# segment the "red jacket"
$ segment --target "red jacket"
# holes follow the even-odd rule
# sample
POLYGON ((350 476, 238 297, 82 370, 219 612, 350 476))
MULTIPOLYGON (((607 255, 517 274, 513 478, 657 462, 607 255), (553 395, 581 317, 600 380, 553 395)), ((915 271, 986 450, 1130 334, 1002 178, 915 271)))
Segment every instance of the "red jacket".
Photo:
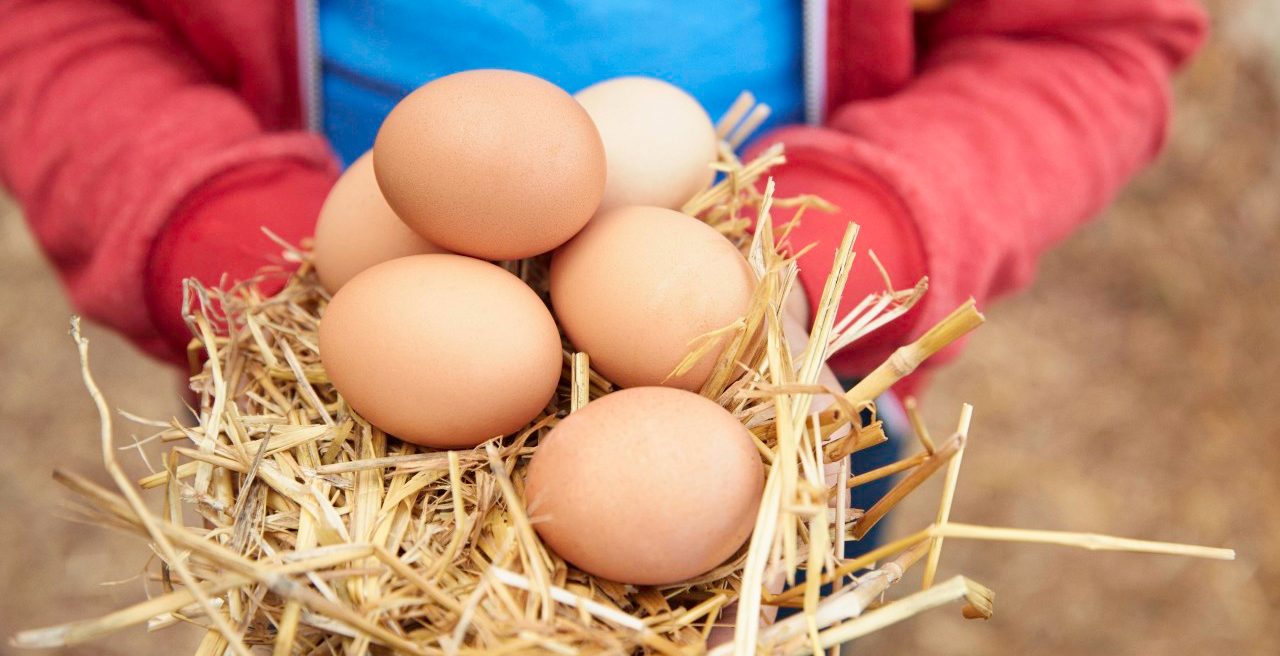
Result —
MULTIPOLYGON (((856 373, 972 295, 981 303, 1029 282, 1039 254, 1103 208, 1125 181, 1156 155, 1164 137, 1169 111, 1169 77, 1203 41, 1207 19, 1193 0, 959 0, 936 14, 913 14, 909 0, 830 0, 806 3, 808 99, 821 125, 786 127, 759 142, 785 141, 790 163, 776 173, 780 193, 818 193, 842 207, 839 217, 808 219, 793 241, 820 243, 802 263, 802 282, 813 298, 821 289, 846 220, 862 223, 859 246, 874 248, 900 287, 928 273, 932 291, 907 319, 834 363, 842 373, 856 373)), ((181 278, 243 277, 274 258, 279 248, 261 236, 260 225, 294 241, 306 236, 338 168, 322 136, 306 129, 304 103, 315 77, 310 1, 209 2, 201 0, 0 0, 0 176, 19 202, 80 312, 120 330, 152 353, 172 355, 187 337, 178 312, 181 278)), ((856 263, 846 299, 853 302, 882 285, 869 260, 856 263)))

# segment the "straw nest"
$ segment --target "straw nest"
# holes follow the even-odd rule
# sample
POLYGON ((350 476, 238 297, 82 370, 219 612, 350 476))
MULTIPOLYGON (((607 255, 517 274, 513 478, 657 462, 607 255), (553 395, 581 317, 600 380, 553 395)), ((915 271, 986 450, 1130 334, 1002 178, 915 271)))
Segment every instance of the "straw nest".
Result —
MULTIPOLYGON (((984 321, 970 301, 846 392, 822 387, 818 377, 826 357, 903 313, 925 294, 926 284, 870 296, 844 317, 835 313, 854 259, 855 225, 844 234, 807 345, 788 344, 779 319, 798 272, 786 235, 808 211, 831 209, 817 197, 774 198, 767 171, 785 160, 780 146, 745 164, 731 152, 768 113, 745 96, 720 123, 723 179, 684 207, 739 244, 760 281, 748 315, 693 344, 682 368, 727 345, 702 393, 730 411, 750 430, 768 472, 755 530, 748 544, 728 562, 695 580, 664 587, 637 587, 599 579, 579 571, 546 549, 535 534, 523 498, 524 469, 540 438, 568 413, 611 391, 611 384, 590 369, 587 357, 565 344, 563 378, 552 404, 522 432, 461 451, 432 451, 390 438, 352 412, 331 386, 318 358, 316 330, 328 299, 302 250, 287 251, 301 265, 275 296, 263 297, 257 280, 224 290, 188 285, 196 424, 166 422, 154 438, 175 444, 151 476, 129 481, 115 460, 110 411, 87 369, 87 345, 72 322, 88 387, 102 415, 102 457, 118 488, 110 491, 69 472, 56 472, 99 522, 145 536, 156 556, 150 599, 100 618, 29 631, 14 637, 17 646, 46 647, 82 642, 140 622, 155 630, 184 621, 207 629, 198 654, 248 654, 259 645, 275 654, 603 652, 702 653, 715 626, 733 626, 733 640, 711 648, 717 654, 818 652, 933 607, 960 600, 965 617, 986 618, 992 613, 992 591, 962 576, 934 584, 943 537, 1014 540, 1228 558, 1230 551, 1085 535, 972 526, 949 522, 950 501, 969 434, 971 408, 962 408, 957 428, 947 439, 935 442, 911 412, 920 452, 879 470, 850 477, 847 456, 886 440, 872 400, 937 351, 984 321), (843 558, 846 541, 859 539, 900 500, 941 469, 947 478, 937 523, 852 560, 843 558), (898 473, 906 473, 886 498, 867 510, 848 509, 847 489, 898 473), (919 561, 925 561, 923 590, 886 603, 885 592, 919 561), (774 624, 763 620, 777 606, 798 606, 803 611, 774 624), (775 227, 771 208, 796 207, 795 220, 775 227), (759 217, 755 233, 748 233, 749 217, 759 217), (794 585, 801 569, 809 582, 794 585)), ((508 263, 508 267, 545 295, 545 259, 508 263)))

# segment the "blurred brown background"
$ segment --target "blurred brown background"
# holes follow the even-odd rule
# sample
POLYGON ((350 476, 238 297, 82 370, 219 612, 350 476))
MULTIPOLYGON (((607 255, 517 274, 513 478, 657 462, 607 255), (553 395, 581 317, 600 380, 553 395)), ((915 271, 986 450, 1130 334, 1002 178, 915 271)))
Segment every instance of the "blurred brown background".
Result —
MULTIPOLYGON (((939 375, 924 405, 935 434, 950 432, 961 401, 976 405, 972 444, 966 456, 952 518, 963 522, 1088 531, 1235 547, 1241 558, 1232 564, 1167 557, 1091 553, 1054 547, 948 541, 941 575, 963 573, 996 590, 996 617, 985 623, 963 621, 957 606, 934 611, 861 642, 857 653, 1010 654, 1280 654, 1280 230, 1280 5, 1271 0, 1216 1, 1214 39, 1177 83, 1177 111, 1167 152, 1106 214, 1045 259, 1038 283, 1022 296, 988 309, 989 320, 961 360, 939 375)), ((100 479, 95 413, 80 384, 74 348, 65 333, 70 308, 12 206, 0 198, 0 418, 5 449, 0 472, 0 634, 109 611, 143 596, 138 574, 148 557, 140 541, 68 521, 67 497, 49 478, 53 467, 64 466, 100 479)), ((102 329, 92 329, 95 372, 114 406, 160 419, 180 412, 176 374, 148 360, 102 329)), ((190 636, 130 631, 67 654, 184 654, 190 636)), ((901 533, 931 521, 936 483, 897 515, 895 530, 901 533)), ((120 419, 118 440, 148 431, 120 419)))

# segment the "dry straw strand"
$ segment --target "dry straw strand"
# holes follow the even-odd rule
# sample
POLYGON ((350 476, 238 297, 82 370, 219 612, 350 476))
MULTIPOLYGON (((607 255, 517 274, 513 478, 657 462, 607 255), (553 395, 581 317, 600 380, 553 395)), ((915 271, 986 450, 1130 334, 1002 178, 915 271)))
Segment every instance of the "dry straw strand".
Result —
MULTIPOLYGON (((968 438, 973 409, 971 405, 963 404, 957 431, 965 440, 950 461, 945 475, 943 490, 935 524, 939 527, 945 527, 949 519, 958 480, 959 473, 968 438)), ((932 540, 922 580, 922 587, 927 588, 932 586, 940 558, 944 537, 938 536, 932 540)))

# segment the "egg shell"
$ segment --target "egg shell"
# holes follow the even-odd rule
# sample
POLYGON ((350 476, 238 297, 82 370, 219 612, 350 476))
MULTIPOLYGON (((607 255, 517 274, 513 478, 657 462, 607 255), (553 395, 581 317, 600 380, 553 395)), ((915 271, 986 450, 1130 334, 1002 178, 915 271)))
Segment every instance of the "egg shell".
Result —
POLYGON ((554 552, 584 571, 610 580, 641 585, 671 584, 700 575, 723 563, 743 545, 754 527, 763 485, 763 465, 751 438, 741 423, 719 405, 697 394, 665 387, 643 387, 618 391, 591 402, 562 421, 539 443, 527 470, 526 498, 536 531, 554 552))
POLYGON ((318 216, 314 241, 313 256, 320 283, 331 293, 335 293, 356 274, 381 262, 410 255, 446 252, 442 248, 421 237, 402 222, 386 202, 375 180, 370 152, 366 153, 354 161, 339 178, 327 196, 318 216))
POLYGON ((496 265, 459 255, 433 254, 405 257, 379 264, 356 275, 335 295, 323 313, 319 329, 320 357, 330 380, 351 407, 372 424, 403 440, 438 448, 471 447, 487 439, 514 432, 536 417, 552 398, 560 378, 563 354, 555 322, 543 302, 522 280, 496 265))
POLYGON ((603 81, 579 91, 575 96, 594 121, 604 143, 607 165, 607 176, 604 195, 599 212, 626 205, 651 205, 677 209, 712 182, 715 174, 709 165, 717 159, 717 137, 710 117, 697 100, 676 86, 654 78, 631 76, 603 81))
POLYGON ((691 350, 690 341, 742 318, 749 307, 756 279, 738 249, 714 229, 692 217, 664 208, 636 206, 619 208, 596 217, 581 233, 553 255, 550 271, 550 289, 553 306, 566 335, 577 349, 589 354, 593 368, 622 388, 661 384, 692 390, 699 390, 712 371, 724 343, 702 358, 690 372, 668 380, 669 375, 691 350))
POLYGON ((588 114, 569 94, 549 82, 527 74, 501 70, 473 70, 438 78, 406 96, 387 116, 376 137, 373 154, 376 177, 387 200, 401 218, 420 235, 450 251, 492 260, 519 259, 549 251, 572 237, 594 214, 602 197, 605 179, 604 148, 588 114))

